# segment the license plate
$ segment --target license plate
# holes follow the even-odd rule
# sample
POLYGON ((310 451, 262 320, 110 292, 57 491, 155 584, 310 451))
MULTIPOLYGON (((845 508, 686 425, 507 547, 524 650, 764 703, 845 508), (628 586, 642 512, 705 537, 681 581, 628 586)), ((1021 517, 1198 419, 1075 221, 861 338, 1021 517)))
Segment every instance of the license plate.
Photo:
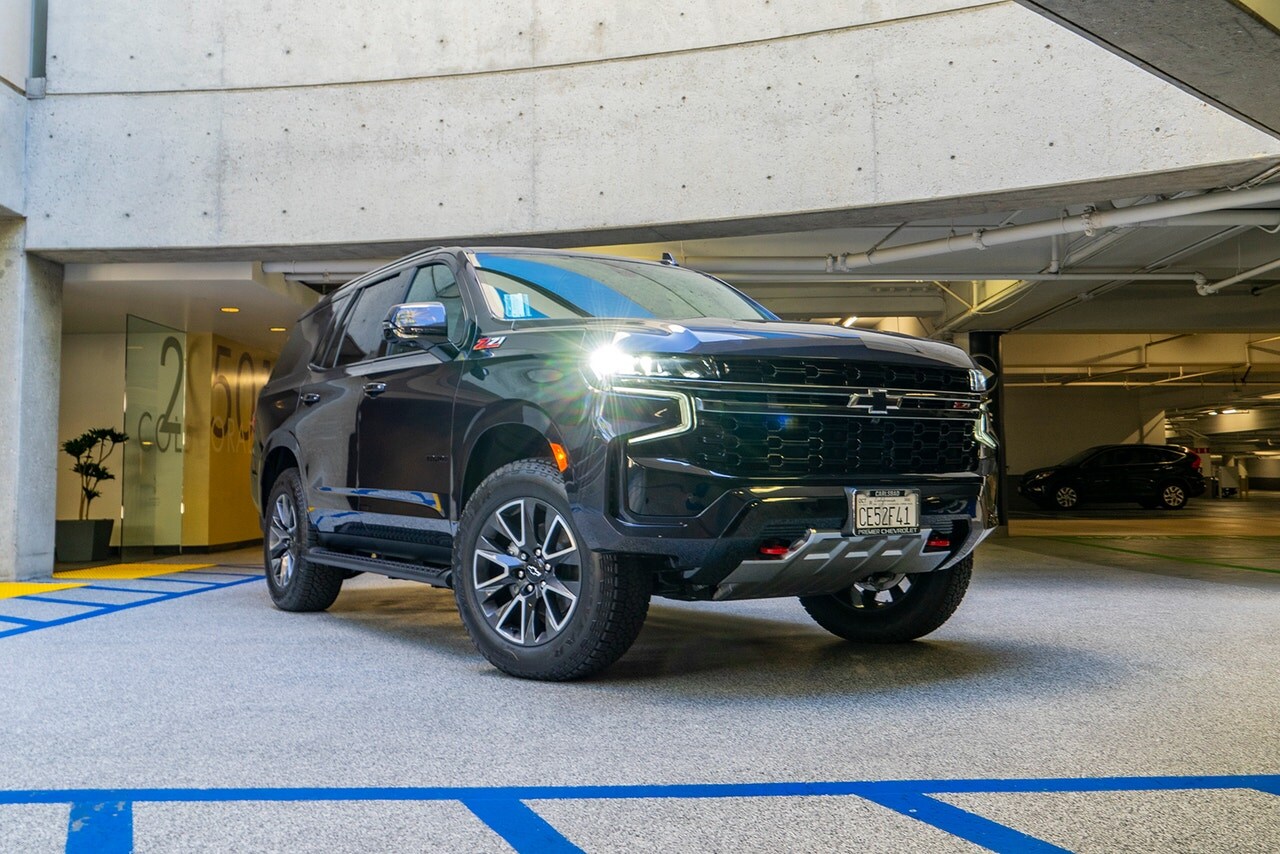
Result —
POLYGON ((852 493, 852 506, 853 530, 855 534, 913 534, 919 532, 919 490, 893 489, 874 489, 870 490, 857 490, 852 493))

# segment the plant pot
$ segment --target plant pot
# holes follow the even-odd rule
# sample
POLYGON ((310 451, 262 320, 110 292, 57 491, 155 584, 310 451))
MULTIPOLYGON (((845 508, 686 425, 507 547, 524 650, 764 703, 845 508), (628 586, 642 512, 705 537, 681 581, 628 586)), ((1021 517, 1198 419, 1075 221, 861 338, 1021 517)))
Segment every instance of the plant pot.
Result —
POLYGON ((104 560, 109 555, 109 545, 114 523, 114 519, 93 519, 89 520, 56 520, 55 552, 56 560, 60 562, 83 562, 104 560))

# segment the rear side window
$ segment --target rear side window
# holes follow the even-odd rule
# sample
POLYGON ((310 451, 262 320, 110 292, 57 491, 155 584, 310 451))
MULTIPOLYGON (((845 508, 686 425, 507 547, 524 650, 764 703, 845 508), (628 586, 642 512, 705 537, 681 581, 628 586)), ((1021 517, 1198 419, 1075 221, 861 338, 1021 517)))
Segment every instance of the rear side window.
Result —
POLYGON ((348 314, 336 345, 335 366, 347 365, 386 355, 386 343, 383 337, 382 324, 392 306, 402 302, 407 285, 406 276, 402 273, 365 287, 354 295, 355 304, 348 314))

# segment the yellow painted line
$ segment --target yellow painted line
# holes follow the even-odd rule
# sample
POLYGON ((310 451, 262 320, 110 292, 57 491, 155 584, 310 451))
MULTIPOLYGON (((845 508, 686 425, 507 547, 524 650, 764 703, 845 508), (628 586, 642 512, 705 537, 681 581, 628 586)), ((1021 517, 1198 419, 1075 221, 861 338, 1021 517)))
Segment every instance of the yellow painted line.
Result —
POLYGON ((54 577, 58 579, 99 580, 119 580, 138 579, 208 568, 216 565, 208 563, 192 564, 133 563, 113 565, 87 569, 54 572, 54 577))
POLYGON ((77 583, 20 582, 0 582, 0 599, 12 598, 30 595, 35 595, 82 587, 86 585, 77 583))

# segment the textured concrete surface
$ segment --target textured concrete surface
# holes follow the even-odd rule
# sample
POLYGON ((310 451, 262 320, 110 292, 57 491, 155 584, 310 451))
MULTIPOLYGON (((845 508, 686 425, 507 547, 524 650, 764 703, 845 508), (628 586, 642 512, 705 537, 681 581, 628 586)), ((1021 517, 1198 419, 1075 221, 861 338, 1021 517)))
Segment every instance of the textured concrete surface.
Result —
POLYGON ((67 805, 39 804, 35 805, 0 805, 0 851, 27 854, 63 854, 67 836, 67 826, 70 810, 67 805))
POLYGON ((1149 852, 1232 852, 1236 854, 1272 854, 1280 849, 1280 797, 1251 790, 1204 791, 972 795, 936 795, 939 799, 995 820, 1081 854, 1145 854, 1149 852))
POLYGON ((20 215, 24 212, 25 180, 25 157, 27 101, 24 95, 0 84, 0 216, 20 215))
POLYGON ((756 798, 732 798, 709 800, 668 799, 529 802, 536 810, 581 849, 591 852, 644 851, 662 852, 691 851, 736 852, 758 850, 900 854, 907 839, 912 850, 956 854, 987 850, 857 797, 756 798))
POLYGON ((109 0, 50 4, 49 40, 51 92, 67 93, 240 88, 303 85, 503 71, 711 48, 766 38, 790 37, 823 30, 863 26, 984 4, 985 0, 814 0, 805 4, 748 2, 726 5, 675 0, 606 4, 585 0, 478 0, 369 5, 333 0, 279 0, 265 6, 252 0, 175 4, 169 0, 137 0, 126 8, 109 0))
POLYGON ((367 803, 178 804, 164 803, 137 805, 134 812, 135 854, 236 852, 240 854, 271 854, 278 851, 294 854, 335 854, 376 851, 469 852, 480 854, 511 851, 509 847, 460 803, 409 803, 371 802, 367 803))
POLYGON ((27 226, 23 220, 0 218, 0 378, 0 471, 0 582, 47 576, 53 568, 56 482, 50 475, 60 464, 57 440, 62 294, 62 268, 26 253, 27 226))
MULTIPOLYGON (((1280 143, 1027 10, 1007 2, 853 28, 748 42, 710 49, 429 78, 252 89, 53 95, 30 104, 27 201, 32 247, 65 258, 77 250, 129 250, 150 256, 221 248, 223 257, 268 257, 256 247, 311 246, 339 256, 353 247, 496 236, 570 234, 574 245, 641 239, 640 232, 680 223, 720 223, 725 233, 744 234, 740 220, 771 220, 775 232, 811 227, 775 219, 824 213, 829 226, 849 224, 844 212, 876 206, 921 206, 901 219, 925 217, 929 201, 946 200, 947 215, 970 209, 955 198, 998 196, 994 209, 1016 209, 1015 196, 1040 188, 1044 205, 1064 204, 1078 183, 1143 178, 1144 190, 1095 189, 1085 202, 1202 186, 1176 170, 1237 164, 1257 175, 1280 154, 1280 143)), ((97 27, 92 15, 64 21, 64 26, 97 27)))
MULTIPOLYGON (((970 593, 953 619, 927 641, 887 649, 850 646, 822 632, 792 600, 714 604, 656 603, 636 646, 618 665, 594 681, 563 685, 522 682, 499 675, 472 650, 446 591, 362 576, 350 582, 328 614, 292 615, 273 610, 260 581, 0 640, 0 775, 6 788, 132 787, 649 785, 677 783, 1275 773, 1280 770, 1280 684, 1273 678, 1280 651, 1280 575, 1187 564, 1045 540, 1011 540, 984 545, 970 593)), ((586 850, 839 850, 839 839, 878 850, 959 850, 960 841, 854 797, 707 801, 539 802, 537 812, 586 850)), ((143 850, 285 845, 353 851, 395 849, 387 834, 440 841, 436 850, 481 850, 495 838, 459 809, 375 801, 302 806, 138 804, 134 832, 143 850)), ((1208 826, 1229 828, 1231 841, 1269 840, 1277 818, 1265 797, 1247 792, 975 796, 963 806, 1016 829, 1084 850, 1195 851, 1208 826)), ((1238 547, 1233 539, 1202 539, 1201 554, 1238 547)), ((245 551, 218 560, 250 566, 256 555, 245 551)))

